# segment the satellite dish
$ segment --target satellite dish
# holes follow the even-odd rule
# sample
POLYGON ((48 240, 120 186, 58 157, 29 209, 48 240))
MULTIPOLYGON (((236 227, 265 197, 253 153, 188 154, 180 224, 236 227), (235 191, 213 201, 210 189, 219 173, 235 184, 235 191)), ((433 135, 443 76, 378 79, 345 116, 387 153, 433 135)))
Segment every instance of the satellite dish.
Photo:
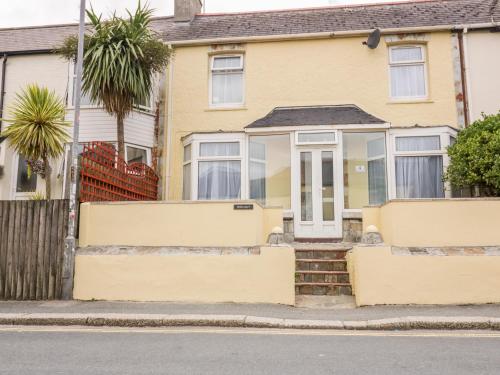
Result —
POLYGON ((378 47, 380 40, 381 36, 381 32, 380 29, 377 28, 370 34, 366 42, 363 42, 364 45, 369 46, 367 47, 371 49, 375 49, 378 47))

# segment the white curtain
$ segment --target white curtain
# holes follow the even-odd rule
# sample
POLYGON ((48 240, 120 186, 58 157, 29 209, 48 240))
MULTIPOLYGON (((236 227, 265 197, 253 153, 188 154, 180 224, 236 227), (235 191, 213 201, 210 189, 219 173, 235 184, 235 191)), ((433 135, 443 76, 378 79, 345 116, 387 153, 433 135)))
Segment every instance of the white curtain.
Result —
POLYGON ((239 142, 214 142, 208 143, 200 143, 200 157, 223 156, 239 156, 240 154, 239 142))
POLYGON ((442 178, 443 166, 442 156, 411 156, 407 157, 396 157, 396 190, 398 198, 440 198, 444 197, 444 191, 442 178))
POLYGON ((401 97, 424 97, 426 94, 424 64, 416 64, 414 65, 399 65, 391 66, 391 95, 396 98, 401 97))
POLYGON ((215 200, 236 199, 240 198, 241 184, 241 161, 203 161, 198 163, 198 199, 203 200, 215 200))
POLYGON ((412 136, 410 137, 396 137, 396 151, 425 151, 440 150, 440 136, 412 136))
POLYGON ((212 104, 228 104, 243 103, 243 72, 225 72, 219 73, 212 73, 212 104))

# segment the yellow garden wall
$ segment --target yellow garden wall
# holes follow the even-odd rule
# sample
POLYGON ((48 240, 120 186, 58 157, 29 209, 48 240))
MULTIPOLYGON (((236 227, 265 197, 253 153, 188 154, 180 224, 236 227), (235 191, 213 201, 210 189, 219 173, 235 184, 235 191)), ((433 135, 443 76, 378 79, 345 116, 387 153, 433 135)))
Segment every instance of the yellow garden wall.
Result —
POLYGON ((500 256, 414 256, 392 255, 390 247, 355 247, 348 256, 348 263, 357 306, 384 304, 469 304, 496 303, 500 302, 500 256))
POLYGON ((259 255, 163 255, 159 254, 135 255, 76 255, 74 298, 80 300, 93 300, 167 301, 216 303, 221 302, 260 303, 273 303, 293 305, 295 301, 294 281, 295 265, 294 250, 287 246, 262 247, 259 255))
POLYGON ((397 246, 485 246, 500 245, 500 199, 446 199, 441 200, 399 200, 391 201, 379 207, 368 207, 363 209, 363 226, 364 232, 369 225, 375 225, 379 230, 386 244, 397 246))
POLYGON ((252 246, 265 244, 268 236, 275 226, 283 227, 282 208, 265 208, 254 202, 235 202, 229 201, 219 202, 213 201, 205 202, 126 202, 104 203, 83 203, 80 208, 80 232, 79 243, 80 247, 91 246, 216 246, 222 247, 241 246, 252 246), (239 203, 253 204, 253 210, 235 210, 233 205, 239 203))

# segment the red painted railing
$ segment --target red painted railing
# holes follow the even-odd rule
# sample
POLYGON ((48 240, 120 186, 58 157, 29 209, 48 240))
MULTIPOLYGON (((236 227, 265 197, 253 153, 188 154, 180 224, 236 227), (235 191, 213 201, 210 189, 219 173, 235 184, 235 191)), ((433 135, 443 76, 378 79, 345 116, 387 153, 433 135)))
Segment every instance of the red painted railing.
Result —
POLYGON ((80 202, 107 201, 144 201, 157 200, 158 188, 158 177, 150 167, 142 163, 131 163, 129 166, 124 160, 119 157, 115 147, 111 144, 103 142, 92 142, 84 144, 81 156, 80 189, 80 202))

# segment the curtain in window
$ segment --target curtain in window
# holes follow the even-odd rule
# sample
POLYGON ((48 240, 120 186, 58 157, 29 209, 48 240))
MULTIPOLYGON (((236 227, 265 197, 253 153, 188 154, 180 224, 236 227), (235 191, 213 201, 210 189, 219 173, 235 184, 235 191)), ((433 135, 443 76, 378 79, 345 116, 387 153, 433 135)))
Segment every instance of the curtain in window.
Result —
POLYGON ((19 155, 18 162, 18 167, 16 188, 16 192, 20 193, 31 192, 35 192, 37 183, 37 175, 33 171, 30 175, 28 172, 28 167, 27 160, 21 155, 19 155))
POLYGON ((191 163, 188 163, 183 166, 183 200, 190 200, 191 198, 191 163))
POLYGON ((444 197, 444 191, 442 178, 443 166, 442 156, 411 156, 407 157, 396 157, 396 192, 398 198, 440 198, 444 197))
POLYGON ((240 161, 200 161, 198 167, 198 199, 203 200, 214 200, 237 199, 240 197, 241 185, 241 165, 240 161))
POLYGON ((200 157, 221 156, 239 156, 240 154, 239 142, 216 142, 210 143, 200 143, 200 157))
POLYGON ((391 93, 392 97, 423 97, 426 95, 424 65, 422 64, 417 64, 415 65, 403 65, 391 66, 391 93))
POLYGON ((212 104, 237 104, 243 102, 243 72, 224 72, 222 73, 213 73, 212 80, 212 104))
POLYGON ((425 151, 440 150, 440 136, 412 136, 410 137, 396 137, 396 151, 425 151))

